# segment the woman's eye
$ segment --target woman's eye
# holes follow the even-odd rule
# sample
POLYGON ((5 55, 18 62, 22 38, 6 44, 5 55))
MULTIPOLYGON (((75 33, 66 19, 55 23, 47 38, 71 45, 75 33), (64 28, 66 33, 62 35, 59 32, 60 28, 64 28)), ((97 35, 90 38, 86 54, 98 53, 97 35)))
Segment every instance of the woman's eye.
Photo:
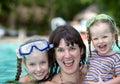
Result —
POLYGON ((63 52, 65 50, 62 48, 58 48, 57 51, 59 52, 63 52))
POLYGON ((71 50, 75 50, 77 48, 73 47, 68 48, 71 50))

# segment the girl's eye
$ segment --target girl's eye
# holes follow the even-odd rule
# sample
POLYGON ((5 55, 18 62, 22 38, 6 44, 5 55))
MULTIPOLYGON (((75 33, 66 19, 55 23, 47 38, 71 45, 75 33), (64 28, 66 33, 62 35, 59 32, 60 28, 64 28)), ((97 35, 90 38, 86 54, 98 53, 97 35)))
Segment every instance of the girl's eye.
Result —
POLYGON ((97 40, 99 38, 94 38, 91 40, 97 40))
POLYGON ((32 66, 35 66, 35 63, 31 63, 28 65, 32 66))
POLYGON ((47 62, 45 61, 41 61, 41 64, 45 64, 47 62))
POLYGON ((107 38, 109 36, 103 36, 103 38, 107 38))

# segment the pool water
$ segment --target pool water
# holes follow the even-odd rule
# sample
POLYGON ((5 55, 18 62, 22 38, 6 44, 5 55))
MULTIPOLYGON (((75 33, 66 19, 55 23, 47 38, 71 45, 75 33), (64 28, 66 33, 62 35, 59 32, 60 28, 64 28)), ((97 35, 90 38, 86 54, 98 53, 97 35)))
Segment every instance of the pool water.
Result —
MULTIPOLYGON (((17 62, 16 53, 15 52, 17 48, 18 48, 20 44, 18 43, 13 43, 8 42, 4 43, 0 43, 0 84, 2 84, 6 81, 10 80, 14 80, 15 78, 16 73, 17 69, 17 62)), ((115 46, 113 47, 114 51, 116 51, 120 53, 120 49, 119 49, 115 46)), ((21 77, 22 76, 26 74, 26 72, 22 66, 23 71, 22 69, 21 77)), ((120 46, 120 41, 119 44, 120 46)))
MULTIPOLYGON (((15 52, 18 47, 20 44, 16 43, 11 43, 5 42, 7 43, 0 43, 0 84, 2 84, 6 81, 10 80, 14 80, 15 78, 16 73, 17 69, 16 65, 17 67, 17 62, 16 53, 15 52)), ((25 74, 25 70, 24 69, 21 75, 24 75, 25 74)))

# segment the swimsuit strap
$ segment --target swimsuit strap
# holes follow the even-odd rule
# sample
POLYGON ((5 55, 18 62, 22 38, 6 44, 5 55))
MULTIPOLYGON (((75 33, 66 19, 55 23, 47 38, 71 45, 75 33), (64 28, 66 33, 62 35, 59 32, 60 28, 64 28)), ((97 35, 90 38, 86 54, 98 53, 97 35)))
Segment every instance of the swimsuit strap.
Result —
POLYGON ((27 73, 27 78, 29 82, 32 80, 29 73, 28 75, 27 73))

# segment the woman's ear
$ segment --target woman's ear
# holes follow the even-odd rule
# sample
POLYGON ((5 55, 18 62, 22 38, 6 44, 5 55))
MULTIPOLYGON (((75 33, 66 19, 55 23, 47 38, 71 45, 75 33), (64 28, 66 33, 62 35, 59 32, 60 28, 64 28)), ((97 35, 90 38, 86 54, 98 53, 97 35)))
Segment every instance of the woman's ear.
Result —
POLYGON ((82 47, 80 50, 80 55, 83 55, 84 53, 84 49, 82 47))

